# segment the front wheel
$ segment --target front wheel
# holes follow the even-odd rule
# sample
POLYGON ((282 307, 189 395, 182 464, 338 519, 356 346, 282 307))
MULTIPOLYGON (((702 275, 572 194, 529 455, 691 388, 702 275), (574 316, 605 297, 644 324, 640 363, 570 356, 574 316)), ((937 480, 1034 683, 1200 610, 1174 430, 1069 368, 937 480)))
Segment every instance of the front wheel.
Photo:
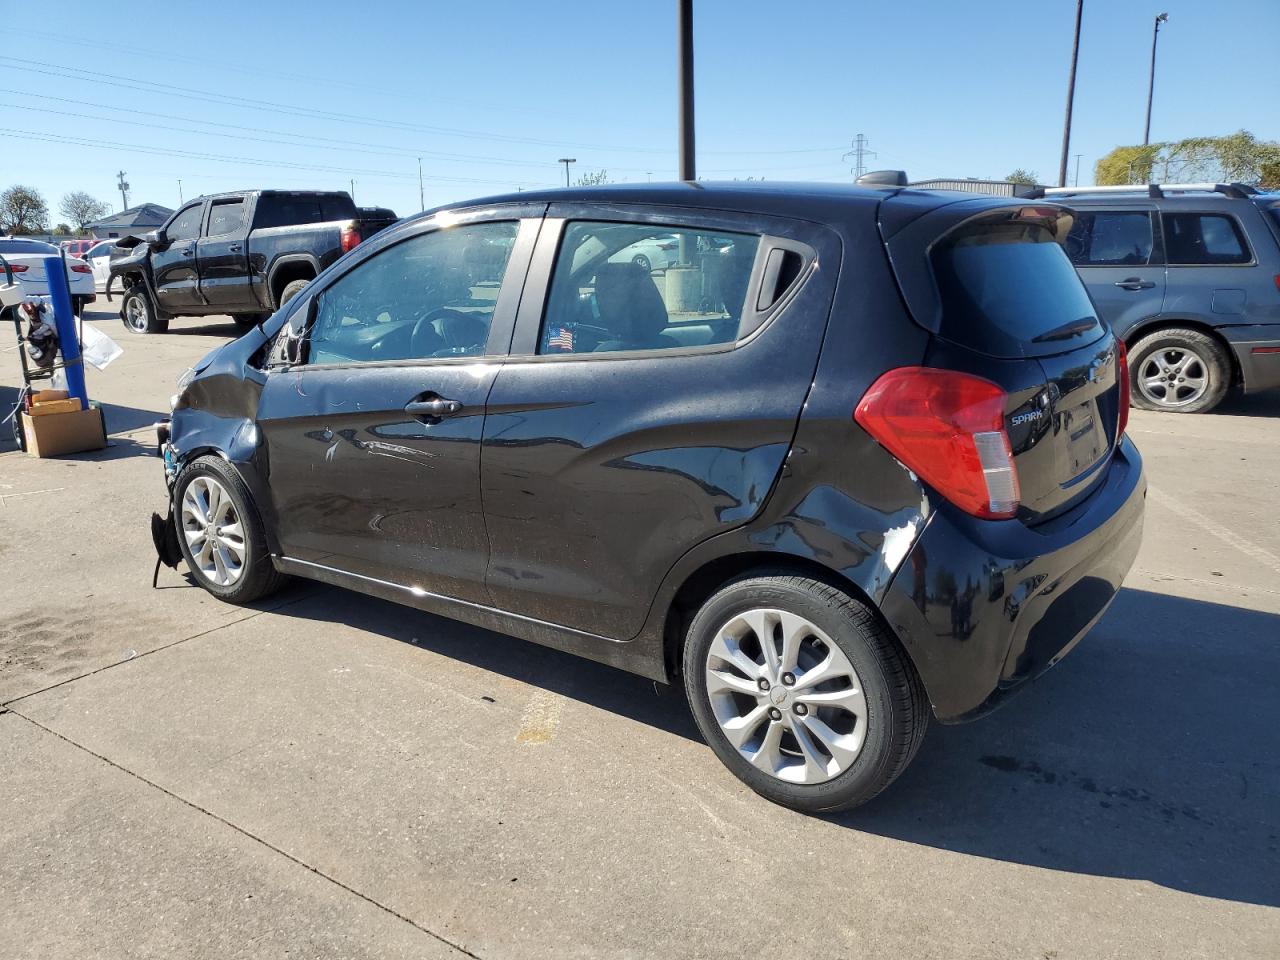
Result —
POLYGON ((648 257, 642 254, 639 254, 632 258, 632 263, 640 267, 647 272, 651 272, 652 268, 652 264, 648 257))
POLYGON ((276 591, 286 579, 272 565, 262 522, 252 502, 248 489, 234 469, 218 456, 204 456, 196 460, 182 472, 175 487, 174 497, 181 552, 191 573, 199 585, 215 596, 230 603, 244 604, 276 591))
POLYGON ((1214 408, 1224 397, 1230 385, 1232 369, 1228 352, 1215 338, 1197 330, 1181 328, 1170 328, 1152 333, 1139 340, 1129 352, 1132 402, 1139 408, 1181 413, 1204 413, 1214 408))
POLYGON ((919 678, 904 652, 870 609, 839 590, 810 578, 779 574, 754 576, 730 583, 710 598, 697 613, 687 633, 683 663, 686 691, 697 723, 708 744, 730 771, 759 794, 781 805, 812 814, 859 806, 882 791, 906 768, 918 749, 928 725, 928 701, 919 678))
POLYGON ((149 294, 144 286, 136 285, 127 290, 121 310, 121 316, 127 331, 139 335, 165 332, 168 328, 168 320, 160 317, 149 294))
POLYGON ((282 307, 306 288, 310 281, 306 279, 293 280, 285 286, 281 292, 278 304, 282 307))

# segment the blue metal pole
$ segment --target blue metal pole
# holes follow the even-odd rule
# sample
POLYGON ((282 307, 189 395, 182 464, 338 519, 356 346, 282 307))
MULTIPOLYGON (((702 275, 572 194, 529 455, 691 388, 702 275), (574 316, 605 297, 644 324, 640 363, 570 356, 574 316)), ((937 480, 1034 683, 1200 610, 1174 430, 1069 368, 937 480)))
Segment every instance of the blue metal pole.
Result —
POLYGON ((75 317, 69 291, 64 263, 58 255, 44 258, 45 270, 62 359, 66 365, 65 370, 69 396, 79 398, 84 409, 88 408, 89 403, 79 345, 75 317))

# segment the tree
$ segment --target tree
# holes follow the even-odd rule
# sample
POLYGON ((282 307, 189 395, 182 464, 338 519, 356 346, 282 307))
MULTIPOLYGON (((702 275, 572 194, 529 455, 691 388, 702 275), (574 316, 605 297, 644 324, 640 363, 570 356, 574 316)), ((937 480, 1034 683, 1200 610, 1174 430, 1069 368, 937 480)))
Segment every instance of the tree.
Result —
POLYGON ((1195 137, 1143 146, 1124 146, 1116 148, 1099 160, 1095 168, 1095 179, 1098 184, 1126 184, 1160 182, 1242 182, 1272 189, 1280 185, 1280 142, 1259 140, 1247 131, 1242 130, 1229 135, 1213 137, 1195 137))
POLYGON ((64 195, 59 208, 60 212, 76 225, 78 230, 83 232, 88 224, 104 217, 110 210, 109 206, 83 191, 74 191, 64 195))
POLYGON ((591 186, 607 184, 614 182, 608 177, 607 170, 603 169, 593 172, 586 172, 578 179, 576 185, 581 186, 591 186))
POLYGON ((73 233, 71 226, 65 223, 59 223, 55 228, 53 232, 56 236, 69 236, 73 233))
POLYGON ((0 193, 0 230, 14 234, 43 232, 47 228, 48 216, 48 208, 43 198, 35 188, 19 185, 15 185, 0 193))
POLYGON ((1021 168, 1017 168, 1005 177, 1005 180, 1010 183, 1034 186, 1038 184, 1038 176, 1035 171, 1031 171, 1021 168))

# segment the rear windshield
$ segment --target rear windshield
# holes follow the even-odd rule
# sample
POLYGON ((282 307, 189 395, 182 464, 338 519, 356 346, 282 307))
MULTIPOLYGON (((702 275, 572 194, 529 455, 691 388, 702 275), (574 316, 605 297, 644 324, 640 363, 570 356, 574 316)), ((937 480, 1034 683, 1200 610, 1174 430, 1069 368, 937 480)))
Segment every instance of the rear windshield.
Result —
POLYGON ((939 335, 955 343, 997 357, 1043 356, 1075 349, 1101 337, 1103 330, 1093 305, 1069 259, 1045 221, 1005 217, 965 225, 938 244, 930 254, 943 308, 939 335))
POLYGON ((41 241, 18 239, 11 239, 7 240, 0 240, 0 254, 51 254, 55 255, 59 253, 58 248, 52 245, 41 241))
POLYGON ((354 202, 347 196, 340 194, 315 195, 270 194, 259 197, 254 226, 261 228, 325 222, 353 219, 356 215, 354 202))

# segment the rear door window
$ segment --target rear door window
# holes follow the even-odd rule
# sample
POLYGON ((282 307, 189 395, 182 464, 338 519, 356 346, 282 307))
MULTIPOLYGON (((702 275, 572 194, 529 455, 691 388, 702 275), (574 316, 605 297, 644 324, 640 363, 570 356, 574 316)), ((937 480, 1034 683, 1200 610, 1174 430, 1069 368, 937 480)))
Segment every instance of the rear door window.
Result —
POLYGON ((1101 337, 1103 329, 1083 284, 1052 230, 1042 221, 1003 216, 964 224, 933 246, 931 259, 942 307, 939 335, 955 343, 997 357, 1045 356, 1077 348, 1101 337))
POLYGON ((1224 265, 1247 264, 1253 260, 1239 223, 1229 215, 1187 212, 1167 213, 1162 214, 1167 260, 1170 265, 1224 265))
POLYGON ((260 228, 275 227, 326 222, 355 218, 355 205, 348 197, 336 194, 330 195, 316 195, 266 194, 259 198, 254 224, 260 228))
POLYGON ((1153 232, 1150 212, 1142 211, 1099 211, 1077 210, 1071 230, 1065 243, 1065 248, 1073 264, 1077 266, 1137 266, 1150 264, 1153 247, 1153 232))
POLYGON ((206 237, 218 237, 235 233, 241 228, 244 222, 245 202, 242 197, 230 200, 213 201, 210 211, 209 222, 206 237))
POLYGON ((566 224, 552 280, 537 353, 568 354, 648 350, 672 350, 728 343, 738 339, 749 283, 761 238, 755 235, 649 224, 577 221, 566 224))

